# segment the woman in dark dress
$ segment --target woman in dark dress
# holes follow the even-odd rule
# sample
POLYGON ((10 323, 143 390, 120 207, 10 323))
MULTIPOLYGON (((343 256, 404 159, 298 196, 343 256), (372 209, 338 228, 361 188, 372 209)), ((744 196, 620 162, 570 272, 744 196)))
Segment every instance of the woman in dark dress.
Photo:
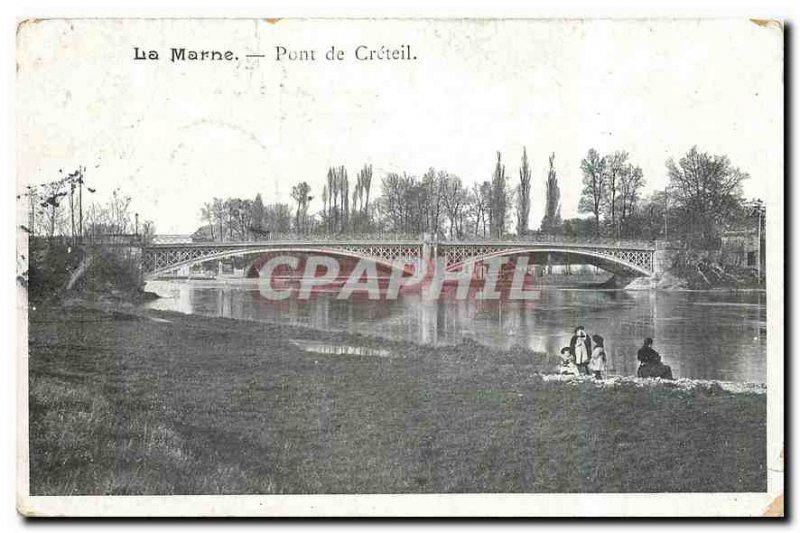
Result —
POLYGON ((637 358, 640 363, 637 373, 638 377, 647 378, 649 377, 667 379, 671 380, 674 379, 672 374, 671 367, 662 363, 660 355, 652 347, 653 339, 648 337, 644 341, 643 347, 638 350, 637 358))

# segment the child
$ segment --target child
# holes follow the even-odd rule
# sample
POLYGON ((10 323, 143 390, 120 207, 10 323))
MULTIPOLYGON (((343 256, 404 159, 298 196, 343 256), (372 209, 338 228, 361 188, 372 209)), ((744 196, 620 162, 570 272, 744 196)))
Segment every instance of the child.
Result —
POLYGON ((570 347, 566 347, 561 350, 560 355, 561 360, 557 370, 558 373, 564 375, 579 375, 580 372, 573 359, 570 353, 570 347))
POLYGON ((589 374, 589 364, 592 351, 590 338, 586 333, 583 326, 578 326, 575 330, 570 342, 570 353, 575 363, 581 374, 589 374))
POLYGON ((589 364, 589 368, 593 371, 595 379, 601 380, 606 369, 606 354, 604 348, 604 340, 599 334, 595 334, 591 337, 594 342, 595 346, 592 352, 589 364))

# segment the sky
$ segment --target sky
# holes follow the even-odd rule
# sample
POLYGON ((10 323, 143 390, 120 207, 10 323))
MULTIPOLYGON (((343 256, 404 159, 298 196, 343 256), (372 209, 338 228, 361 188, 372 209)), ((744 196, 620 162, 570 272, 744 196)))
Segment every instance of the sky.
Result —
MULTIPOLYGON (((389 171, 421 176, 430 166, 459 176, 467 185, 490 179, 500 150, 512 186, 516 184, 523 147, 527 150, 533 173, 531 227, 537 228, 542 219, 549 154, 554 153, 564 218, 576 216, 581 184, 580 161, 591 147, 603 153, 624 149, 643 170, 647 192, 666 187, 666 159, 677 159, 694 145, 703 151, 728 155, 734 164, 752 176, 744 185, 745 197, 768 197, 770 185, 783 181, 782 35, 780 29, 743 20, 534 21, 336 20, 51 20, 24 24, 18 32, 17 96, 18 184, 47 182, 80 165, 87 166, 87 181, 102 201, 116 188, 133 198, 132 208, 164 234, 190 234, 201 224, 199 208, 213 197, 263 197, 265 202, 290 202, 291 185, 306 180, 318 198, 329 166, 346 166, 352 183, 363 164, 373 164, 373 198, 380 180, 389 171), (356 46, 372 48, 410 46, 415 60, 356 61, 353 56, 356 46), (171 62, 171 47, 199 50, 231 50, 237 60, 218 62, 171 62), (317 61, 276 61, 276 46, 296 51, 315 50, 317 61), (134 48, 159 51, 160 61, 134 61, 134 48), (333 46, 347 55, 341 61, 326 61, 323 55, 333 46)), ((315 198, 311 212, 322 207, 315 198)))

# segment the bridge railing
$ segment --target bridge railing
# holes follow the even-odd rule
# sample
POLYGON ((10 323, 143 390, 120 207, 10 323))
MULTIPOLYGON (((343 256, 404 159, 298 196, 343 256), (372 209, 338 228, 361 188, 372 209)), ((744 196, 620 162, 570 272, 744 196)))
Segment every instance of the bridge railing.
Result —
POLYGON ((420 244, 424 242, 446 244, 473 245, 504 244, 547 244, 577 246, 595 246, 638 249, 655 249, 656 243, 652 241, 575 237, 534 234, 522 236, 485 237, 475 236, 451 239, 440 236, 439 237, 403 234, 385 232, 387 233, 354 234, 312 235, 286 233, 267 235, 251 240, 232 239, 212 240, 195 238, 191 235, 154 235, 148 243, 152 245, 179 245, 184 244, 203 245, 229 245, 255 243, 306 243, 310 244, 339 243, 387 243, 420 244))
POLYGON ((153 235, 150 240, 149 244, 190 244, 194 242, 191 235, 186 235, 176 234, 172 235, 168 234, 160 234, 158 235, 153 235))
POLYGON ((339 243, 372 243, 388 243, 419 244, 423 240, 417 235, 388 233, 313 235, 284 233, 264 235, 254 239, 207 239, 195 238, 191 235, 154 235, 149 244, 157 245, 180 244, 210 245, 214 244, 223 245, 230 245, 256 243, 300 243, 321 244, 334 242, 339 243))
POLYGON ((466 245, 491 244, 547 244, 577 246, 594 246, 624 248, 647 249, 654 248, 656 244, 652 241, 629 240, 606 238, 593 238, 577 237, 531 234, 532 235, 518 236, 514 235, 499 237, 479 237, 474 236, 458 239, 440 239, 436 242, 447 244, 462 244, 466 245))
POLYGON ((86 235, 80 236, 59 235, 49 236, 34 236, 30 238, 30 242, 31 246, 40 246, 50 244, 80 246, 140 246, 147 243, 147 239, 140 234, 116 233, 99 234, 93 233, 87 233, 86 235))

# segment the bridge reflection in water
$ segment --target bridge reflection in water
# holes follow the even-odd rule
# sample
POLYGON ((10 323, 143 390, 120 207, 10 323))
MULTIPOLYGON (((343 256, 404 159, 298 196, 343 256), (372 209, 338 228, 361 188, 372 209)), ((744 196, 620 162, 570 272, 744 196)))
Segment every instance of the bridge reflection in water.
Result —
POLYGON ((600 333, 605 339, 612 374, 634 375, 637 367, 636 353, 644 337, 653 336, 657 349, 679 377, 765 382, 766 364, 766 305, 763 293, 729 293, 575 290, 543 288, 540 300, 530 302, 458 300, 425 301, 419 294, 407 294, 395 301, 337 300, 333 294, 318 294, 310 300, 268 301, 259 296, 257 282, 241 280, 228 283, 192 281, 150 281, 147 288, 165 297, 148 304, 154 308, 211 316, 295 324, 326 330, 342 330, 425 344, 453 344, 468 338, 495 348, 508 349, 518 346, 550 355, 534 360, 542 370, 551 370, 561 347, 567 345, 573 328, 581 324, 591 333, 600 333))

